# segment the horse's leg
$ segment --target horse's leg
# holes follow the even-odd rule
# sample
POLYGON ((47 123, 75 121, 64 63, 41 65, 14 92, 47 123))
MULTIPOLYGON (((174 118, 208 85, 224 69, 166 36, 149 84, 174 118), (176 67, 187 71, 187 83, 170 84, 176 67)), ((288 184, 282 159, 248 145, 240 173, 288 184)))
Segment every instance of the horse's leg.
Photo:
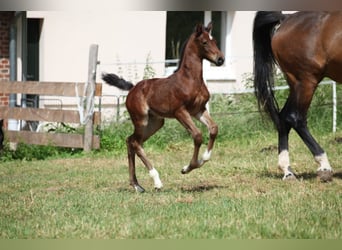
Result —
POLYGON ((129 177, 130 185, 132 185, 135 189, 137 191, 141 193, 145 191, 145 189, 141 186, 139 184, 136 176, 135 167, 135 160, 136 150, 134 144, 135 146, 136 142, 135 134, 132 134, 132 135, 128 137, 126 141, 127 147, 128 156, 129 172, 129 177))
MULTIPOLYGON (((145 165, 149 171, 149 176, 153 179, 154 183, 154 187, 157 189, 162 189, 163 185, 159 177, 159 172, 155 169, 147 158, 144 151, 142 146, 139 147, 138 155, 145 165)), ((149 115, 148 124, 144 127, 143 134, 143 142, 144 142, 150 137, 158 131, 164 124, 164 119, 151 115, 149 115)))
POLYGON ((202 156, 202 160, 200 162, 204 163, 210 159, 213 146, 214 146, 214 142, 216 138, 218 132, 218 128, 217 124, 213 121, 208 111, 206 110, 202 113, 200 113, 195 117, 208 128, 209 134, 209 140, 208 145, 206 150, 203 154, 202 156))
POLYGON ((192 158, 189 165, 185 166, 180 173, 184 174, 188 173, 193 170, 193 169, 198 168, 203 165, 203 161, 202 163, 198 161, 198 158, 199 150, 203 140, 201 131, 197 128, 187 110, 183 108, 181 108, 175 113, 175 117, 190 133, 194 141, 194 150, 192 158))
POLYGON ((283 171, 284 175, 283 180, 291 180, 296 179, 296 178, 290 166, 289 151, 288 137, 291 129, 291 126, 286 120, 289 113, 288 104, 288 100, 280 113, 279 119, 280 123, 278 128, 278 154, 279 152, 278 159, 278 167, 283 171))
MULTIPOLYGON (((140 159, 148 170, 151 177, 153 179, 155 188, 158 189, 162 188, 163 185, 159 177, 158 171, 154 168, 152 164, 148 159, 143 148, 143 143, 151 136, 162 127, 164 123, 164 119, 156 117, 151 115, 147 115, 148 117, 144 117, 143 122, 137 122, 135 119, 135 129, 134 134, 130 137, 132 138, 129 144, 140 159)), ((135 165, 131 163, 130 172, 131 180, 133 181, 133 185, 137 191, 144 191, 142 187, 138 183, 135 176, 135 165)))
MULTIPOLYGON (((330 181, 332 178, 332 169, 328 160, 327 155, 311 134, 307 126, 307 119, 306 115, 316 88, 317 84, 316 85, 309 81, 303 83, 298 85, 295 91, 291 91, 289 98, 285 106, 286 107, 285 112, 281 114, 281 116, 289 126, 295 129, 295 130, 309 149, 320 166, 317 170, 318 174, 322 181, 330 181)), ((283 158, 286 159, 286 156, 283 158)), ((285 177, 286 179, 286 172, 285 177)))

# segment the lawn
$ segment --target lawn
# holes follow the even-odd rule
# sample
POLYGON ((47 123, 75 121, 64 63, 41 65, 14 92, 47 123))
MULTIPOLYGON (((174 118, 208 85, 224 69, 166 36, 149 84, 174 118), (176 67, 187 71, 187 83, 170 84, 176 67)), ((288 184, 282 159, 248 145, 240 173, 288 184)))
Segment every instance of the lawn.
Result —
POLYGON ((315 172, 316 166, 311 156, 303 146, 301 141, 294 135, 291 151, 296 152, 293 156, 293 167, 298 176, 298 181, 286 182, 281 180, 282 175, 276 167, 277 155, 274 136, 270 132, 259 139, 247 140, 243 143, 235 141, 225 144, 219 142, 210 161, 200 169, 194 171, 187 175, 180 174, 181 167, 188 162, 192 149, 191 142, 170 143, 169 148, 162 151, 155 151, 152 147, 145 149, 158 170, 164 185, 163 191, 154 191, 152 181, 138 160, 137 176, 147 192, 139 195, 128 184, 127 166, 125 153, 115 154, 97 154, 39 161, 14 161, 2 163, 0 167, 0 238, 93 238, 100 239, 113 238, 117 239, 150 238, 175 239, 240 239, 269 238, 304 238, 337 239, 342 237, 342 163, 340 159, 342 148, 330 135, 323 137, 323 144, 329 154, 331 162, 335 169, 334 181, 330 183, 322 183, 317 180, 315 172))
MULTIPOLYGON (((335 135, 331 131, 331 119, 316 119, 330 112, 325 111, 310 116, 309 123, 315 136, 327 153, 334 170, 334 181, 322 184, 316 177, 316 164, 312 156, 301 140, 293 131, 290 135, 290 155, 292 167, 298 177, 296 181, 281 181, 282 174, 277 168, 277 135, 270 124, 261 120, 258 113, 244 113, 239 101, 245 98, 236 98, 232 104, 230 99, 220 100, 220 105, 212 107, 213 116, 219 126, 219 134, 211 160, 202 167, 186 175, 180 173, 182 167, 188 163, 192 154, 193 144, 189 136, 177 122, 168 120, 164 128, 145 144, 146 153, 158 171, 164 186, 161 191, 154 190, 152 181, 142 163, 137 159, 137 176, 141 184, 147 191, 142 194, 136 193, 128 182, 127 162, 125 140, 132 128, 129 121, 102 128, 101 150, 86 154, 78 152, 61 152, 24 146, 15 156, 4 153, 0 166, 0 238, 7 239, 141 239, 342 239, 342 160, 342 133, 339 126, 335 135), (228 106, 240 113, 233 115, 222 112, 228 106)), ((337 125, 341 124, 341 107, 339 109, 337 125)))

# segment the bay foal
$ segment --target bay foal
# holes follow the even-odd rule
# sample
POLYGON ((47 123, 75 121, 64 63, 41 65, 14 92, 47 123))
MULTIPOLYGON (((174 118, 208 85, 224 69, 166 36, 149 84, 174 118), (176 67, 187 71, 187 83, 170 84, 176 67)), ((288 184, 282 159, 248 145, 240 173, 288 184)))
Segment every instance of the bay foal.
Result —
POLYGON ((154 187, 159 190, 163 186, 157 171, 147 157, 143 149, 143 143, 163 126, 165 118, 176 118, 190 133, 194 142, 194 148, 193 155, 189 164, 184 167, 181 172, 185 174, 201 166, 210 159, 215 139, 218 132, 218 127, 210 116, 205 106, 209 99, 210 95, 202 77, 202 60, 206 59, 218 66, 224 64, 224 55, 218 48, 215 41, 211 35, 212 25, 210 22, 207 27, 200 24, 196 26, 195 30, 190 36, 183 49, 178 69, 173 74, 166 78, 159 78, 144 80, 140 81, 135 85, 113 74, 103 74, 102 78, 107 83, 124 90, 129 90, 126 101, 126 106, 134 126, 134 132, 126 140, 128 152, 129 175, 130 183, 138 192, 145 192, 144 188, 139 184, 136 176, 135 165, 135 154, 139 157, 148 170, 154 182, 154 187), (207 148, 201 159, 198 159, 199 150, 202 143, 202 136, 201 132, 193 123, 192 116, 207 126, 210 136, 207 148))

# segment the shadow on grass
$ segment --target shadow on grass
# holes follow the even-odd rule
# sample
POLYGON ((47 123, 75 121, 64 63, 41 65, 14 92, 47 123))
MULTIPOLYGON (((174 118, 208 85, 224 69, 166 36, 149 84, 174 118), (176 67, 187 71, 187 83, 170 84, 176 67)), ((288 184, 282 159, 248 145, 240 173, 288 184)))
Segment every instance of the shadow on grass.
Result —
MULTIPOLYGON (((298 174, 295 176, 299 179, 308 180, 314 179, 318 179, 318 176, 316 172, 305 172, 303 173, 298 174)), ((333 179, 342 179, 342 171, 338 171, 333 173, 333 179)))
POLYGON ((181 191, 183 192, 190 193, 200 193, 208 191, 215 189, 219 189, 226 188, 225 186, 214 184, 202 184, 198 185, 189 187, 181 187, 181 191))
MULTIPOLYGON (((300 180, 309 180, 318 178, 318 177, 316 172, 305 172, 301 173, 295 173, 296 178, 300 180)), ((258 176, 265 178, 279 179, 282 180, 283 176, 283 174, 282 173, 264 172, 258 176)), ((333 178, 340 179, 342 179, 342 171, 337 171, 333 173, 333 178)))

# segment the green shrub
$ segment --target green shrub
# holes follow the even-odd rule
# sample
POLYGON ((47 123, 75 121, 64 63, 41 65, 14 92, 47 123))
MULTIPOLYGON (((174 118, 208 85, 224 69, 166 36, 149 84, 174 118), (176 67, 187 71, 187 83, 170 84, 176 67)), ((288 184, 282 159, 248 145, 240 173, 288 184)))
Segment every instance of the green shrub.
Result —
MULTIPOLYGON (((217 139, 217 143, 227 144, 232 142, 233 140, 238 143, 251 143, 253 138, 262 136, 267 133, 273 133, 276 141, 277 136, 273 124, 258 112, 256 100, 253 93, 230 95, 216 94, 211 96, 210 103, 210 112, 213 118, 219 127, 219 133, 217 139)), ((330 85, 321 85, 317 89, 308 113, 308 125, 313 135, 331 133, 332 129, 332 93, 330 85)), ((133 126, 130 120, 128 119, 122 122, 112 122, 95 131, 101 136, 101 149, 94 151, 97 154, 105 153, 118 154, 126 153, 126 139, 133 131, 133 126)), ((31 160, 36 159, 41 160, 51 157, 69 157, 76 154, 81 154, 82 150, 78 149, 59 148, 51 146, 36 146, 19 144, 17 151, 10 151, 7 144, 1 155, 0 161, 21 160, 31 160)), ((143 145, 154 150, 163 150, 176 147, 185 143, 192 146, 192 141, 191 137, 181 124, 174 119, 166 119, 164 126, 143 145)), ((288 90, 281 90, 276 92, 276 96, 281 107, 285 102, 288 95, 288 90)), ((207 128, 196 120, 195 123, 202 130, 203 134, 204 143, 207 143, 208 137, 207 128)), ((338 131, 342 121, 342 109, 341 102, 338 102, 338 108, 337 119, 338 131)), ((337 96, 342 96, 342 85, 337 85, 337 96)), ((82 128, 77 130, 65 131, 70 133, 81 132, 82 128)))

